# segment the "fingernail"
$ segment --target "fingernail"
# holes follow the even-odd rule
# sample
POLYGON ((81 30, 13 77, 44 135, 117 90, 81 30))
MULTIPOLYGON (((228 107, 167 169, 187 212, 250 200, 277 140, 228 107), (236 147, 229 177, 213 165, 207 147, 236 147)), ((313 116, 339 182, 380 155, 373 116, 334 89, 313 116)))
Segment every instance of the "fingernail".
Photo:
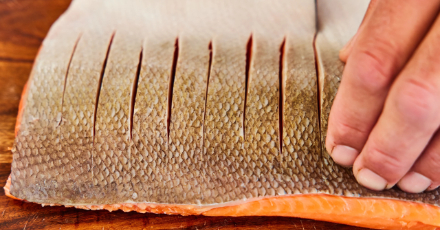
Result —
POLYGON ((398 186, 404 191, 411 193, 419 193, 424 191, 431 185, 432 181, 428 178, 423 175, 416 172, 409 172, 398 182, 398 186))
POLYGON ((357 173, 356 178, 358 182, 358 183, 367 188, 378 191, 384 190, 387 186, 387 181, 383 178, 370 170, 366 168, 363 168, 357 173))
POLYGON ((338 145, 333 148, 331 155, 332 158, 337 164, 348 167, 348 166, 352 166, 359 153, 357 150, 348 146, 340 145, 338 145))

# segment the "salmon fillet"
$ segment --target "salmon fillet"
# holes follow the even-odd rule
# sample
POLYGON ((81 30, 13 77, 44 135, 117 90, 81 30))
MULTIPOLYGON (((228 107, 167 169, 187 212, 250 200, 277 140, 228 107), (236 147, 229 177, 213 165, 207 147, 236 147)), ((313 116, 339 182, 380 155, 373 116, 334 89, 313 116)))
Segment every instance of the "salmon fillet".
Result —
POLYGON ((75 0, 67 11, 52 27, 42 46, 22 97, 17 123, 11 175, 5 187, 7 196, 45 205, 61 205, 92 210, 101 209, 188 215, 229 216, 286 216, 308 218, 373 228, 395 228, 434 229, 440 226, 440 190, 418 194, 405 193, 396 188, 381 192, 371 191, 357 184, 351 170, 336 165, 329 156, 324 147, 328 115, 342 75, 343 64, 338 58, 339 50, 357 30, 369 1, 331 0, 280 0, 276 1, 136 0, 125 2, 114 0, 75 0))

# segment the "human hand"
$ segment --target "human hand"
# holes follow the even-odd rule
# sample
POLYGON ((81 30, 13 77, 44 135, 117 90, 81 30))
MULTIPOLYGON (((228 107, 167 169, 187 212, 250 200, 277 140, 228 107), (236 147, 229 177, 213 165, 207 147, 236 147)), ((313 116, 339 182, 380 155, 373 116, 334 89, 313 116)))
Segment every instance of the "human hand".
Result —
POLYGON ((346 166, 353 166, 354 175, 360 184, 375 191, 391 188, 396 184, 404 191, 414 193, 434 189, 440 185, 440 134, 438 130, 440 123, 440 0, 430 0, 423 1, 415 0, 372 0, 363 22, 357 33, 340 53, 340 58, 346 63, 341 83, 330 113, 326 144, 326 148, 336 163, 346 166))

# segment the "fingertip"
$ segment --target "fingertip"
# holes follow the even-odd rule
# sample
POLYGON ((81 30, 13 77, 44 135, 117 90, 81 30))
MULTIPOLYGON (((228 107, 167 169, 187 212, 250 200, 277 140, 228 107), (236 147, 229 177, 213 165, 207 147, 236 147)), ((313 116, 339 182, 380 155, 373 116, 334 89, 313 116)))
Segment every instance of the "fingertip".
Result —
POLYGON ((430 179, 423 175, 419 173, 415 172, 409 172, 399 181, 397 185, 398 185, 400 189, 406 192, 413 193, 420 193, 426 190, 431 186, 432 182, 430 179))
POLYGON ((352 166, 356 159, 359 154, 359 151, 351 147, 343 145, 338 145, 333 148, 333 149, 331 153, 331 156, 334 161, 338 164, 342 166, 348 167, 352 166))
POLYGON ((387 181, 383 178, 374 172, 366 168, 361 168, 355 175, 357 182, 366 188, 377 191, 381 191, 388 188, 389 187, 387 181))

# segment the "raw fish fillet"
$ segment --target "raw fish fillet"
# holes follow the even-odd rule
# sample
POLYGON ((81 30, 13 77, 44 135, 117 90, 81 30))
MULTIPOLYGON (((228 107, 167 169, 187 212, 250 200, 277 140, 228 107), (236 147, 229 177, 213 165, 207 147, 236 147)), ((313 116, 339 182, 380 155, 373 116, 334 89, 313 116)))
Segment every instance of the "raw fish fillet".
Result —
POLYGON ((55 23, 44 41, 23 94, 17 123, 11 176, 5 188, 7 196, 46 205, 61 205, 93 210, 100 209, 188 215, 231 216, 286 216, 308 218, 373 228, 394 228, 435 229, 440 226, 440 189, 413 195, 395 188, 381 192, 368 190, 357 183, 350 169, 336 165, 325 150, 324 145, 328 115, 340 81, 343 65, 338 56, 339 50, 357 30, 368 5, 367 0, 239 0, 130 0, 74 0, 67 12, 55 23))

